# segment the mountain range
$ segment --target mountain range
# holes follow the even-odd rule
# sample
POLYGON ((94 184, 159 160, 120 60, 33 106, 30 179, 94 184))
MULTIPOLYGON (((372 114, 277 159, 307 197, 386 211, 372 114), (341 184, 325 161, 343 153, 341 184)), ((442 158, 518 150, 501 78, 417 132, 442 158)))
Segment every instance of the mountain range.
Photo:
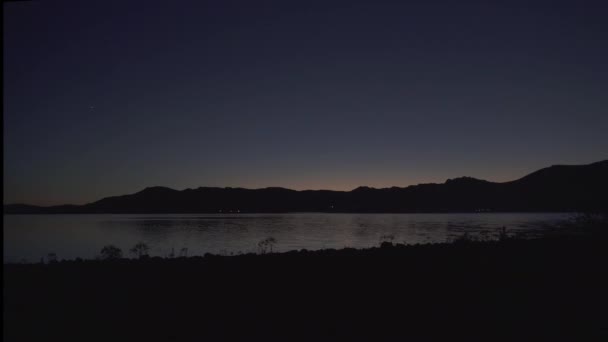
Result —
POLYGON ((491 211, 504 212, 523 211, 571 212, 580 211, 606 211, 608 204, 608 160, 585 165, 556 165, 541 169, 514 181, 497 183, 466 177, 450 179, 441 184, 432 183, 401 187, 381 188, 359 187, 351 191, 311 190, 299 191, 276 187, 257 189, 206 187, 194 189, 177 190, 165 187, 149 187, 133 194, 109 197, 83 205, 66 205, 45 207, 22 204, 4 205, 4 214, 88 213, 266 213, 311 212, 401 213, 424 212, 468 212, 491 211))

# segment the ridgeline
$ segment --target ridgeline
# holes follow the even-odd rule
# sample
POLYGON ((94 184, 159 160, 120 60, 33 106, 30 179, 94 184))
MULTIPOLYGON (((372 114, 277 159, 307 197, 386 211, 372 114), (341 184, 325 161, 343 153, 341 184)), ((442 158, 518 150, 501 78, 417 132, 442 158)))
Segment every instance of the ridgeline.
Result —
POLYGON ((44 207, 21 204, 4 205, 4 214, 100 213, 273 213, 306 212, 395 213, 424 212, 533 211, 560 212, 589 211, 606 211, 606 198, 608 191, 608 160, 586 165, 558 165, 545 168, 514 181, 498 183, 467 177, 451 179, 442 184, 423 184, 406 187, 377 188, 361 187, 349 191, 309 190, 299 191, 282 188, 269 188, 257 189, 202 187, 180 191, 164 187, 150 187, 133 194, 105 198, 85 205, 68 205, 44 207))

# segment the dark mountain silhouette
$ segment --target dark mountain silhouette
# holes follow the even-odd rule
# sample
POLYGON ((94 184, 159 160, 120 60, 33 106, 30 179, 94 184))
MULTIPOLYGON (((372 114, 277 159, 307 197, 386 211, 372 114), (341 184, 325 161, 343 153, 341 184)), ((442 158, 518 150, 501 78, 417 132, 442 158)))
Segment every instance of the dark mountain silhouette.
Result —
POLYGON ((43 207, 20 204, 4 205, 4 212, 10 214, 29 213, 228 213, 265 212, 269 213, 296 212, 460 212, 487 211, 605 211, 608 203, 608 160, 586 165, 557 165, 539 170, 515 181, 496 183, 468 177, 449 179, 443 184, 421 184, 403 188, 395 187, 378 189, 367 187, 359 187, 351 191, 307 190, 299 191, 276 187, 257 189, 202 187, 180 191, 164 187, 150 187, 134 194, 104 198, 98 201, 80 206, 70 205, 43 207))

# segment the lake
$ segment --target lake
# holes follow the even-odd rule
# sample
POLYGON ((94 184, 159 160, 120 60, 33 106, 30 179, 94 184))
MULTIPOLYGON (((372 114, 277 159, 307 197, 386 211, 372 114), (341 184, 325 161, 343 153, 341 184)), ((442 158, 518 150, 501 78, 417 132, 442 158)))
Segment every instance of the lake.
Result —
POLYGON ((43 215, 4 215, 4 262, 36 262, 50 253, 56 253, 58 259, 95 258, 104 245, 112 244, 122 249, 125 256, 130 256, 127 251, 138 242, 145 242, 150 248, 150 255, 167 257, 173 250, 177 256, 185 247, 189 256, 210 253, 226 255, 258 251, 258 242, 269 237, 275 238, 274 252, 305 249, 312 250, 349 247, 360 248, 377 246, 385 235, 394 235, 394 242, 412 244, 446 242, 468 231, 471 235, 487 239, 496 238, 499 228, 506 227, 509 233, 542 234, 559 228, 573 215, 564 213, 460 213, 438 214, 350 214, 295 213, 291 214, 173 214, 154 215, 136 214, 125 215, 121 214, 43 215))

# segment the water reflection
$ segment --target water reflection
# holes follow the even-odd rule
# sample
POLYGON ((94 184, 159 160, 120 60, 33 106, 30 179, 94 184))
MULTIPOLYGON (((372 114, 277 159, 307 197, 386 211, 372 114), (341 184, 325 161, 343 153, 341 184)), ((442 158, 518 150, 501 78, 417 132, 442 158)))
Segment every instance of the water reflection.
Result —
POLYGON ((206 253, 240 253, 256 252, 258 241, 273 236, 277 241, 274 251, 352 247, 363 248, 378 245, 382 236, 394 236, 394 242, 412 244, 450 241, 467 231, 471 236, 487 239, 496 238, 499 229, 504 226, 513 234, 537 235, 559 227, 561 223, 570 218, 570 214, 522 213, 495 214, 491 213, 473 214, 253 214, 207 215, 4 215, 4 261, 18 261, 24 258, 30 261, 36 261, 50 252, 56 252, 59 258, 94 258, 105 244, 114 244, 126 252, 139 240, 151 246, 150 255, 166 256, 173 250, 189 249, 189 255, 202 255, 206 253))

